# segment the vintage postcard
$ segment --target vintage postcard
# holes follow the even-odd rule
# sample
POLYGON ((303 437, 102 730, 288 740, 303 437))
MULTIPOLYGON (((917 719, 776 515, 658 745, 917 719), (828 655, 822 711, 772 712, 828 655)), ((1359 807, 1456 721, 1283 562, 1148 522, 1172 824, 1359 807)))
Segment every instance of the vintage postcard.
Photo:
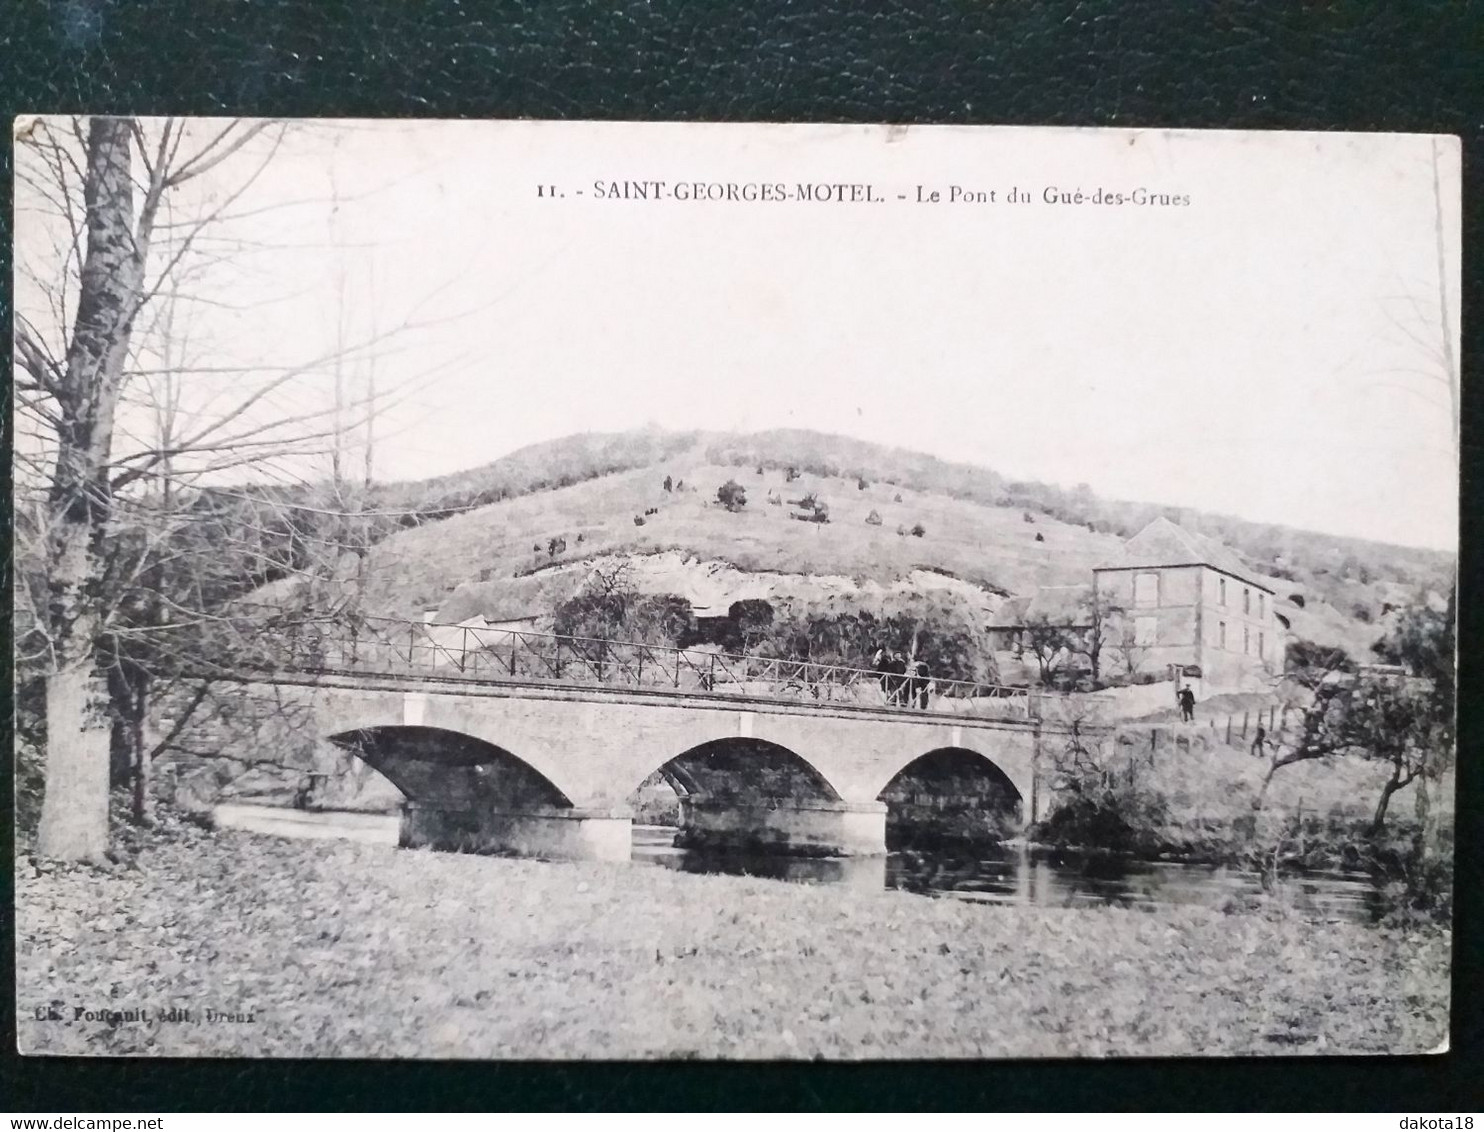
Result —
POLYGON ((1460 149, 1454 137, 895 126, 33 118, 16 120, 14 381, 17 1006, 24 1054, 499 1059, 818 1059, 1414 1053, 1448 1048, 1450 1003, 1459 375, 1460 149))

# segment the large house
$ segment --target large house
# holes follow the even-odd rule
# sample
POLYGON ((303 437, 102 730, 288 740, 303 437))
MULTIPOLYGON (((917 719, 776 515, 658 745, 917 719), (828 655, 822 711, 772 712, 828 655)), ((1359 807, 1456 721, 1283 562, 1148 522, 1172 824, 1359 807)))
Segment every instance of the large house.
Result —
POLYGON ((1206 687, 1239 689, 1263 687, 1284 670, 1284 629, 1276 615, 1273 584, 1254 573, 1224 544, 1188 530, 1165 518, 1158 518, 1126 542, 1119 558, 1095 568, 1093 585, 1100 598, 1121 611, 1122 632, 1131 638, 1132 658, 1141 671, 1165 671, 1172 665, 1198 669, 1206 687))
POLYGON ((1197 680, 1204 692, 1266 688, 1284 670, 1285 622, 1277 610, 1272 582, 1254 573, 1225 545, 1160 517, 1127 541, 1116 559, 1094 567, 1091 585, 1045 588, 1030 596, 1007 600, 990 630, 1000 648, 1010 649, 1022 662, 1029 625, 1051 623, 1085 636, 1093 631, 1093 620, 1104 621, 1100 669, 1105 676, 1137 675, 1197 680))

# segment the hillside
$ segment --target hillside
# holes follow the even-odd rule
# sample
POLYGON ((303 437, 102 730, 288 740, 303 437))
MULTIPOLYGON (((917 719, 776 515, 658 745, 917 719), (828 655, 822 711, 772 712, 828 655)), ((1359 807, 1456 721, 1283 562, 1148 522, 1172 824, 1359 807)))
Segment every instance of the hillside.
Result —
POLYGON ((1085 581, 1093 564, 1117 551, 1118 539, 1052 520, 1026 524, 1020 512, 879 483, 859 489, 856 481, 806 474, 787 484, 783 472, 755 473, 708 463, 703 452, 696 450, 656 466, 607 476, 562 489, 498 503, 393 536, 373 550, 366 599, 372 606, 406 616, 460 598, 440 615, 440 621, 482 613, 495 617, 526 612, 509 594, 538 598, 575 565, 601 555, 664 556, 677 564, 670 582, 677 593, 716 589, 705 582, 720 567, 747 574, 769 573, 779 580, 775 593, 810 576, 840 590, 897 583, 918 570, 960 580, 979 591, 986 602, 1042 585, 1085 581), (829 524, 794 521, 787 501, 799 499, 812 492, 830 505, 829 524), (733 514, 714 501, 717 487, 733 476, 747 489, 747 506, 733 514), (922 538, 896 532, 918 523, 926 530, 922 538), (664 476, 685 484, 682 490, 665 492, 664 476), (565 540, 565 550, 549 553, 552 538, 565 540), (881 526, 865 522, 873 510, 881 516, 881 526), (785 501, 780 506, 768 503, 769 491, 785 501))
MULTIPOLYGON (((633 561, 633 580, 644 591, 681 593, 701 607, 750 597, 800 597, 811 600, 939 586, 967 595, 991 615, 1006 596, 1086 581, 1092 566, 1114 555, 1124 537, 1161 508, 1100 500, 1089 491, 1010 483, 992 471, 845 438, 789 429, 749 435, 645 432, 574 437, 535 446, 455 477, 382 489, 387 498, 419 511, 417 525, 391 533, 371 550, 365 599, 369 609, 415 618, 432 608, 443 623, 480 615, 495 619, 545 614, 580 586, 594 561, 616 555, 633 561), (829 523, 797 522, 798 501, 811 492, 829 505, 829 523), (732 513, 716 502, 716 489, 730 478, 746 489, 747 506, 732 513)), ((1273 582, 1281 598, 1297 593, 1304 606, 1290 610, 1294 635, 1363 655, 1397 606, 1445 588, 1453 566, 1448 556, 1183 511, 1179 520, 1229 542, 1273 582)))
MULTIPOLYGON (((992 615, 1006 596, 1087 581, 1092 566, 1114 555, 1122 540, 1162 513, 1234 547, 1287 600, 1294 635, 1363 656, 1400 606, 1442 594, 1452 582, 1453 560, 1444 553, 1347 539, 1203 513, 1101 499, 1089 489, 1010 481, 988 469, 842 437, 796 429, 745 434, 645 431, 579 435, 530 446, 484 466, 429 481, 379 485, 368 502, 375 517, 365 597, 367 608, 407 618, 435 608, 440 622, 482 615, 498 619, 547 613, 581 584, 595 558, 632 558, 635 583, 648 592, 679 592, 701 607, 748 597, 863 597, 935 586, 956 590, 992 615), (809 492, 828 503, 830 521, 822 525, 789 518, 809 492), (746 489, 747 505, 732 513, 716 503, 716 489, 730 478, 746 489)), ((325 538, 322 513, 276 498, 270 522, 258 522, 283 560, 325 538)))

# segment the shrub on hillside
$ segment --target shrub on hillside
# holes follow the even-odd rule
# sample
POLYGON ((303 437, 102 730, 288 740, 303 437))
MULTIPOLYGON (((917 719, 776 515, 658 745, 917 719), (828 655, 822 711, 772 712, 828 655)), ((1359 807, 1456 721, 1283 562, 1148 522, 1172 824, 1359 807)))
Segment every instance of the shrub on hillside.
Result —
POLYGON ((882 646, 927 662, 931 676, 945 680, 993 682, 996 678, 993 655, 980 611, 964 598, 939 592, 928 594, 901 594, 872 605, 832 599, 825 607, 794 604, 780 611, 758 640, 756 651, 765 655, 868 670, 876 650, 882 646))
POLYGON ((729 512, 739 512, 746 504, 746 489, 736 481, 730 479, 718 488, 717 499, 729 512))
POLYGON ((865 522, 870 525, 881 526, 883 521, 881 516, 877 510, 872 509, 866 518, 865 522))
POLYGON ((1286 646, 1285 657, 1286 669, 1291 672, 1297 671, 1318 672, 1330 671, 1355 672, 1355 664, 1343 648, 1335 646, 1324 646, 1302 638, 1293 638, 1286 646))
POLYGON ((863 491, 869 486, 869 482, 862 475, 857 478, 857 486, 858 490, 863 491))
POLYGON ((912 527, 910 532, 913 537, 924 537, 926 532, 925 528, 921 522, 917 522, 912 527))
POLYGON ((628 641, 676 647, 687 642, 694 632, 694 621, 689 601, 676 594, 642 594, 633 589, 622 570, 606 576, 597 572, 577 595, 557 606, 554 617, 554 628, 558 635, 613 641, 628 641))
POLYGON ((742 599, 731 604, 728 611, 732 639, 727 642, 731 647, 749 651, 770 632, 775 619, 775 612, 772 604, 763 599, 742 599))

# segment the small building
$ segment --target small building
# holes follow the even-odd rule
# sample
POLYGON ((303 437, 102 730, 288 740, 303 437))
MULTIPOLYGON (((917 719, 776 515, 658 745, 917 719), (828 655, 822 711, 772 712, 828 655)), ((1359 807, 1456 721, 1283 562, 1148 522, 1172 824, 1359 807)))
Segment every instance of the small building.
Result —
POLYGON ((1071 634, 1082 634, 1089 630, 1089 605, 1092 589, 1090 584, 1039 587, 1029 596, 1010 598, 1003 602, 987 629, 993 647, 997 650, 1009 650, 1018 653, 1024 649, 1026 628, 1039 623, 1066 628, 1071 634))
POLYGON ((1115 651, 1137 672, 1156 673, 1193 668, 1199 671, 1208 690, 1266 688, 1284 669, 1285 642, 1283 626, 1277 615, 1274 582, 1253 573, 1226 545, 1160 517, 1127 541, 1119 558, 1094 568, 1094 587, 1099 598, 1117 611, 1119 645, 1115 651))

